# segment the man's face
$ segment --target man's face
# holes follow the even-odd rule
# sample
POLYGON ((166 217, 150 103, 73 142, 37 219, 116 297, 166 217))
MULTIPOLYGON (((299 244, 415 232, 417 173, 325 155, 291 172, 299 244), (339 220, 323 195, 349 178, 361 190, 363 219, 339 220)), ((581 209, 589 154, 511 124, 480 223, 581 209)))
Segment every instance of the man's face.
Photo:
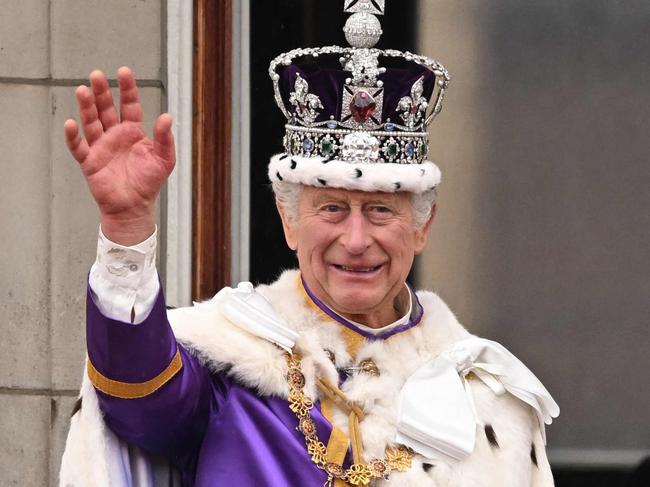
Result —
POLYGON ((300 196, 298 221, 290 224, 282 214, 287 243, 297 254, 301 272, 308 286, 317 297, 344 316, 369 326, 380 327, 395 320, 394 300, 402 289, 415 255, 423 250, 427 240, 428 228, 431 220, 420 229, 416 229, 410 195, 406 193, 374 193, 336 189, 306 187, 300 196))

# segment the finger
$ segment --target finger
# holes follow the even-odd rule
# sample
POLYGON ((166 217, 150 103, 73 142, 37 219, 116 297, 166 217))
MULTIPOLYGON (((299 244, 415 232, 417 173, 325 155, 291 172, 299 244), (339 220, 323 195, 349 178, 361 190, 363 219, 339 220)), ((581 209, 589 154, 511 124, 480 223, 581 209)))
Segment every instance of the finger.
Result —
POLYGON ((118 82, 120 90, 120 102, 121 120, 141 123, 143 118, 143 113, 133 72, 127 67, 121 67, 118 71, 118 82))
POLYGON ((175 151, 175 144, 172 129, 172 117, 168 114, 162 114, 157 119, 154 125, 154 153, 160 157, 164 161, 170 174, 174 167, 176 158, 175 151))
POLYGON ((78 87, 75 93, 79 107, 79 112, 81 120, 81 125, 88 145, 92 146, 103 134, 104 130, 102 125, 98 118, 98 114, 93 95, 87 86, 82 85, 78 87))
POLYGON ((105 131, 117 124, 119 120, 113 99, 109 84, 104 73, 99 70, 95 70, 89 76, 99 119, 105 131))
POLYGON ((64 133, 67 146, 74 158, 81 164, 85 161, 89 151, 89 147, 85 140, 81 136, 77 122, 69 118, 64 125, 64 133))

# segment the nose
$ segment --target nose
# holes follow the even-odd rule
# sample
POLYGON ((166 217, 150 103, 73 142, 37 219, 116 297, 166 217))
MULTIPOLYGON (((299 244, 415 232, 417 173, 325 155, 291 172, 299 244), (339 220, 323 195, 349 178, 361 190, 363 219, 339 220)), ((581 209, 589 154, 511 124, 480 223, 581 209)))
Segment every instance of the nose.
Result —
POLYGON ((353 208, 345 220, 345 227, 340 240, 345 249, 352 255, 361 255, 369 248, 372 243, 371 226, 360 209, 353 208))

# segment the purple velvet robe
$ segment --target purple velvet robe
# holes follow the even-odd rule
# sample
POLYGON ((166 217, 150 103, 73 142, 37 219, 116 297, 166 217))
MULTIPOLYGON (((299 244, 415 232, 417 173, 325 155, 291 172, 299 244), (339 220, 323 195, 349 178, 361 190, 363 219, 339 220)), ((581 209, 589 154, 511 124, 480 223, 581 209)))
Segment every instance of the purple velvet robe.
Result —
MULTIPOLYGON (((238 384, 225 374, 212 374, 187 350, 176 341, 167 318, 164 298, 161 290, 152 311, 145 321, 137 325, 112 320, 102 315, 95 303, 89 288, 87 304, 87 342, 89 358, 97 370, 104 376, 117 381, 132 383, 145 382, 160 374, 170 363, 176 352, 180 351, 183 367, 172 379, 151 395, 137 399, 120 399, 97 391, 100 406, 105 415, 106 424, 118 437, 151 453, 169 457, 174 465, 180 469, 183 485, 201 487, 230 486, 244 487, 279 486, 322 487, 328 476, 313 463, 307 452, 304 437, 297 429, 297 417, 289 410, 287 399, 260 395, 256 391, 238 384)), ((422 318, 423 310, 415 294, 411 292, 414 304, 410 322, 395 328, 380 336, 369 335, 335 313, 317 299, 305 285, 305 289, 312 301, 334 320, 369 339, 384 339, 417 325, 422 318)), ((312 413, 320 440, 326 444, 333 427, 321 412, 320 403, 316 401, 312 413)), ((351 454, 349 450, 343 466, 350 466, 351 454)))
MULTIPOLYGON (((107 424, 118 437, 147 451, 168 456, 180 470, 184 485, 200 487, 231 486, 285 486, 322 487, 328 476, 314 464, 307 452, 303 435, 297 429, 297 418, 289 409, 286 399, 260 396, 255 391, 240 385, 224 374, 210 374, 190 352, 177 343, 167 320, 163 295, 160 291, 152 312, 142 324, 134 325, 109 319, 101 314, 89 293, 87 308, 87 341, 89 357, 98 371, 110 379, 132 383, 144 382, 156 376, 167 367, 178 349, 184 366, 171 380, 151 395, 137 399, 119 399, 98 391, 99 402, 107 424)), ((320 439, 326 443, 332 428, 321 412, 318 401, 312 411, 320 439)))

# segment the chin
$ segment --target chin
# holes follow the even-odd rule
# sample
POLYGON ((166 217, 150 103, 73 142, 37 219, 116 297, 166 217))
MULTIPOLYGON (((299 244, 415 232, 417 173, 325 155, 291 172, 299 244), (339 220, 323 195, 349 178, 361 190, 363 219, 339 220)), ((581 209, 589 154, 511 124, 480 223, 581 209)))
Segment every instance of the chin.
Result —
POLYGON ((334 309, 342 313, 353 314, 365 314, 370 313, 379 307, 381 300, 375 296, 370 295, 362 290, 352 290, 348 292, 330 294, 332 296, 334 309))

